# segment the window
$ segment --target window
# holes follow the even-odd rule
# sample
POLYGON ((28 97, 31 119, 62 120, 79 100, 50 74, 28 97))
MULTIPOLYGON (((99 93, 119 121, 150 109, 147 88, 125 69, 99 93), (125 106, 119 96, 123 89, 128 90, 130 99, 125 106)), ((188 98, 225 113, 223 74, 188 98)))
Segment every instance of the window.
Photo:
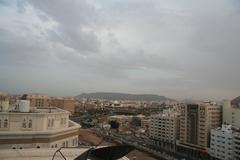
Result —
POLYGON ((23 128, 27 128, 26 119, 24 119, 22 125, 23 128))
POLYGON ((4 121, 4 128, 7 128, 8 126, 8 120, 6 118, 4 121))
POLYGON ((37 146, 37 148, 40 148, 40 146, 37 146))
POLYGON ((28 128, 32 128, 32 120, 30 119, 29 121, 28 128))
POLYGON ((2 127, 2 123, 0 119, 0 129, 2 127))
POLYGON ((51 122, 51 127, 55 126, 54 125, 54 119, 52 119, 51 122))
POLYGON ((51 119, 48 119, 48 127, 52 126, 51 125, 51 119))
POLYGON ((77 146, 78 142, 78 138, 75 138, 75 143, 77 146))

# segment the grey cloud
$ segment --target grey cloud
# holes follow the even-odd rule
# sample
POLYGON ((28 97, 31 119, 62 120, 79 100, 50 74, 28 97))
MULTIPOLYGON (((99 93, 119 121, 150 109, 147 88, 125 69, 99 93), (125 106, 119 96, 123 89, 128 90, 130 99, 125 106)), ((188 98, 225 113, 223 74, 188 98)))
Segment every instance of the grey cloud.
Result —
MULTIPOLYGON (((34 14, 38 16, 40 23, 24 25, 24 21, 20 21, 18 25, 9 28, 3 24, 2 25, 5 30, 1 30, 0 45, 1 64, 16 66, 20 60, 27 58, 29 69, 41 60, 50 67, 46 74, 53 79, 48 80, 42 79, 46 84, 45 90, 49 90, 47 86, 51 87, 54 81, 54 76, 49 75, 57 69, 63 71, 56 76, 59 83, 67 83, 68 88, 72 88, 67 92, 71 94, 86 91, 111 91, 153 93, 165 94, 169 96, 184 98, 193 96, 201 98, 215 97, 220 98, 227 98, 239 95, 239 83, 240 77, 238 73, 239 63, 239 46, 240 28, 239 3, 235 0, 211 1, 205 0, 196 2, 189 0, 178 1, 156 0, 132 0, 128 1, 118 0, 114 1, 104 0, 79 1, 75 0, 57 0, 31 1, 17 6, 24 12, 19 12, 19 16, 28 20, 30 16, 27 9, 32 7, 34 14), (53 26, 47 27, 53 22, 53 26), (18 30, 20 34, 15 35, 18 30)), ((55 85, 55 92, 64 90, 64 86, 55 85)), ((0 70, 4 75, 8 74, 0 70)))
POLYGON ((100 43, 97 38, 93 30, 92 32, 91 28, 94 23, 96 16, 94 8, 85 1, 64 0, 60 1, 56 0, 57 1, 29 1, 35 8, 39 10, 39 16, 42 18, 44 12, 47 16, 51 18, 57 23, 58 27, 56 27, 54 33, 51 35, 55 35, 51 39, 74 49, 81 54, 96 53, 99 51, 100 43), (89 31, 84 31, 85 28, 91 30, 89 31))

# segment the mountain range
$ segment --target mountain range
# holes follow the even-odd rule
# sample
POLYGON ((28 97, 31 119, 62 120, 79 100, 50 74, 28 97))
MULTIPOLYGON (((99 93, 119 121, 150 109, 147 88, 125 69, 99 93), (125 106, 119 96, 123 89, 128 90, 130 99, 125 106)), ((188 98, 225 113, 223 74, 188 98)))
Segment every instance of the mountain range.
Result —
POLYGON ((75 97, 77 99, 89 98, 94 99, 99 99, 116 100, 131 100, 148 101, 159 101, 174 100, 169 98, 168 98, 164 96, 161 96, 153 94, 133 94, 121 93, 103 92, 98 92, 94 93, 83 93, 75 97))

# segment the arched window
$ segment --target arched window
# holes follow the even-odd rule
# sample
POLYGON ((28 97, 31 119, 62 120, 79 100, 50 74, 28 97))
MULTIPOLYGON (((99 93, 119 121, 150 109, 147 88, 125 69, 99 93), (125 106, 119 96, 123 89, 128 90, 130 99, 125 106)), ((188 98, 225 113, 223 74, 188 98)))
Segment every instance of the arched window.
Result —
POLYGON ((32 128, 32 120, 30 119, 29 121, 28 128, 32 128))
POLYGON ((51 148, 54 148, 53 144, 52 146, 51 144, 51 148))
POLYGON ((55 144, 55 148, 57 148, 57 144, 55 144))
POLYGON ((27 127, 26 120, 27 119, 24 119, 22 125, 23 128, 26 128, 27 127))
POLYGON ((65 147, 65 142, 63 142, 63 147, 65 147))
POLYGON ((8 126, 8 120, 6 118, 4 121, 4 128, 7 128, 8 126))

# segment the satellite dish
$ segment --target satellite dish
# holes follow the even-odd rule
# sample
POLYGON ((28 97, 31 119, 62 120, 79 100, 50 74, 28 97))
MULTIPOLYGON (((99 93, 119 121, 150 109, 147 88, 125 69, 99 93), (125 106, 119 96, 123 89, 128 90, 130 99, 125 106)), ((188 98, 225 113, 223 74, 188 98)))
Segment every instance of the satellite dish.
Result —
POLYGON ((98 148, 94 149, 90 149, 85 152, 73 160, 88 160, 86 159, 95 160, 115 160, 119 159, 123 157, 134 149, 134 147, 133 146, 125 145, 121 145, 117 146, 111 146, 98 148))
POLYGON ((134 147, 133 146, 125 145, 121 145, 117 146, 111 146, 105 147, 94 149, 90 152, 89 158, 91 159, 91 158, 99 160, 115 160, 119 159, 123 157, 134 149, 134 147))

